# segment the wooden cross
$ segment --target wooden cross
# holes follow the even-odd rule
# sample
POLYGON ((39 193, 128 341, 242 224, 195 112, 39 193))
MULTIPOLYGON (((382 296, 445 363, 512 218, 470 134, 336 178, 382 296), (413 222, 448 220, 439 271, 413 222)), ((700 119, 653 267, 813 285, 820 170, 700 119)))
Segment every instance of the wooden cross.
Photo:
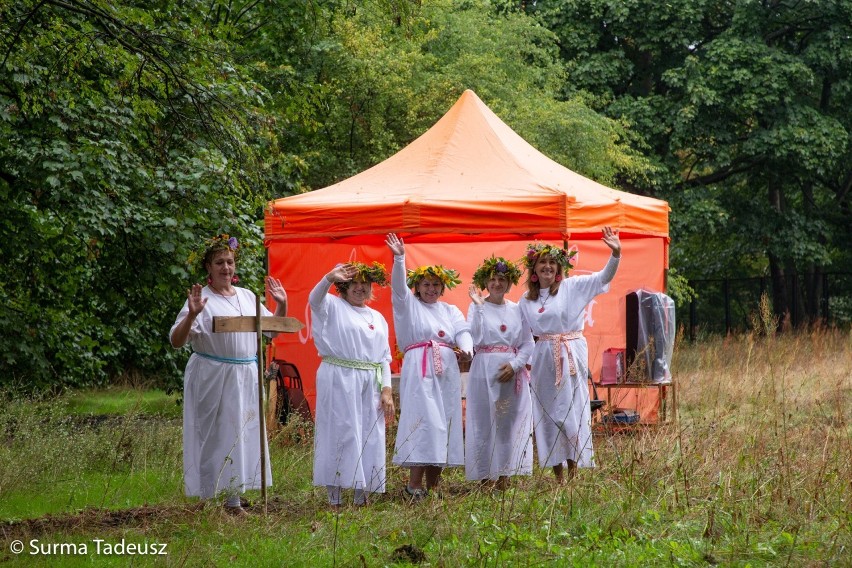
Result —
POLYGON ((261 498, 263 502, 264 515, 267 514, 266 473, 266 442, 265 414, 263 404, 263 387, 265 369, 263 351, 263 332, 297 332, 304 327, 303 323, 293 317, 261 316, 261 307, 260 296, 256 295, 256 316, 214 316, 213 321, 213 333, 232 332, 255 332, 257 336, 258 398, 260 458, 261 470, 261 498))

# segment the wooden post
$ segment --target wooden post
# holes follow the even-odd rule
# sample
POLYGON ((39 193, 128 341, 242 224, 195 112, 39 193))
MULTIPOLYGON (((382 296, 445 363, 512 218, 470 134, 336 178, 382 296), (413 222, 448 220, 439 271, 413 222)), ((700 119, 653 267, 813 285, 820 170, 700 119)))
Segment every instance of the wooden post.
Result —
POLYGON ((231 317, 217 316, 213 318, 213 333, 230 332, 255 332, 257 336, 258 402, 259 436, 261 476, 261 498, 263 502, 263 513, 267 515, 266 470, 266 432, 265 415, 263 401, 264 364, 263 345, 263 332, 296 332, 303 328, 304 324, 294 318, 287 317, 261 316, 261 307, 260 296, 256 295, 256 316, 237 316, 231 317))
POLYGON ((256 320, 257 348, 258 392, 258 409, 259 431, 260 457, 261 481, 261 497, 263 504, 263 512, 265 516, 268 512, 267 507, 266 478, 267 474, 266 467, 266 439, 265 416, 263 401, 263 385, 264 369, 263 338, 260 295, 256 295, 256 315, 254 319, 256 320))

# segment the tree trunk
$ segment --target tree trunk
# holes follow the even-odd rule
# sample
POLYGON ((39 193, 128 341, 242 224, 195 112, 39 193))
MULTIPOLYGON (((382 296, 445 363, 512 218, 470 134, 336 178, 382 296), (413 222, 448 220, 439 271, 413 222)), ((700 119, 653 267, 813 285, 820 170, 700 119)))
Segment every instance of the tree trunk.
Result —
MULTIPOLYGON (((773 310, 775 314, 779 319, 779 332, 789 327, 790 313, 788 298, 786 276, 782 261, 770 250, 767 254, 769 262, 771 282, 772 282, 772 294, 773 310)), ((770 205, 774 211, 780 215, 782 212, 782 204, 781 193, 778 185, 774 180, 770 180, 769 185, 769 199, 770 205)))
MULTIPOLYGON (((817 322, 825 315, 821 313, 821 306, 823 275, 823 267, 813 262, 808 262, 807 271, 804 277, 804 309, 806 321, 811 324, 817 322)), ((818 218, 819 214, 815 209, 815 200, 812 181, 807 181, 802 185, 803 207, 808 218, 818 218)), ((821 235, 816 238, 820 245, 825 246, 826 242, 825 235, 821 235)))
POLYGON ((821 320, 825 316, 821 312, 821 307, 823 272, 822 268, 812 263, 811 263, 805 276, 805 308, 808 322, 812 324, 821 320))
POLYGON ((784 269, 782 265, 774 254, 769 253, 770 276, 772 284, 772 301, 774 314, 779 317, 778 330, 781 331, 789 327, 790 319, 790 315, 786 277, 784 269))

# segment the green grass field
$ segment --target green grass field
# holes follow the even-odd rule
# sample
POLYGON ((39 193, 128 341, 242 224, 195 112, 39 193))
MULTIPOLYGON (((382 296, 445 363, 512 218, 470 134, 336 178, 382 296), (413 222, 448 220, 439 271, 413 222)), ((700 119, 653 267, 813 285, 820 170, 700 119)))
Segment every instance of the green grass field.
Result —
POLYGON ((537 469, 532 477, 516 478, 509 492, 488 491, 465 481, 462 470, 447 471, 442 495, 412 506, 401 498, 406 472, 390 466, 387 494, 374 499, 370 507, 328 512, 324 490, 311 487, 312 448, 309 425, 292 424, 275 433, 270 445, 275 486, 270 489, 267 515, 256 502, 247 518, 228 517, 217 503, 203 504, 183 496, 180 407, 164 392, 114 389, 36 400, 2 400, 0 460, 0 564, 43 566, 157 565, 172 566, 390 566, 416 564, 429 566, 852 566, 852 334, 848 331, 818 330, 776 337, 749 335, 678 344, 673 367, 679 390, 679 421, 660 428, 619 435, 595 435, 597 469, 583 471, 565 487, 554 485, 551 473, 537 469), (129 546, 147 547, 148 554, 126 554, 129 546), (12 550, 18 540, 25 550, 18 555, 12 550))

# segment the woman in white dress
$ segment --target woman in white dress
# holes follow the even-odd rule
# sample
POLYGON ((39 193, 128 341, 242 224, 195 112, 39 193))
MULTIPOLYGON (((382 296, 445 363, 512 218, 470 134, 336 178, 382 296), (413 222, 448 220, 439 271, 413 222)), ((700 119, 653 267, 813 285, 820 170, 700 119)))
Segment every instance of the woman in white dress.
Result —
POLYGON ((474 274, 469 293, 473 301, 469 308, 467 319, 471 326, 474 348, 474 355, 467 382, 465 429, 465 470, 467 480, 496 480, 498 489, 506 489, 510 475, 530 475, 532 471, 532 410, 529 386, 529 373, 525 367, 534 348, 533 338, 528 326, 524 325, 518 304, 504 298, 511 286, 518 283, 521 273, 519 267, 504 258, 492 256, 484 261, 474 274), (488 290, 488 295, 484 300, 479 290, 488 290))
POLYGON ((531 385, 536 446, 541 467, 552 467, 558 483, 564 483, 566 464, 569 477, 573 477, 577 467, 594 467, 588 384, 588 348, 583 333, 585 308, 594 297, 607 291, 619 264, 621 246, 617 231, 605 226, 602 239, 613 253, 602 271, 564 279, 575 251, 570 253, 561 248, 541 243, 528 246, 524 262, 528 271, 528 291, 519 303, 524 320, 537 340, 531 360, 531 385))
POLYGON ((320 280, 309 295, 314 341, 322 361, 315 377, 317 387, 313 484, 327 487, 329 504, 333 510, 339 510, 342 502, 341 493, 343 488, 354 488, 354 503, 359 506, 367 504, 368 493, 385 492, 386 471, 385 424, 392 422, 395 413, 391 389, 389 330, 385 317, 365 304, 372 299, 372 284, 387 285, 385 267, 378 263, 370 265, 354 262, 336 266, 320 280), (328 294, 333 283, 340 297, 328 294))
POLYGON ((451 288, 460 283, 456 272, 438 265, 423 266, 406 273, 404 242, 391 232, 385 241, 395 257, 391 278, 393 313, 398 346, 404 352, 400 384, 400 416, 393 463, 410 469, 410 476, 404 492, 414 500, 420 500, 439 484, 443 467, 464 466, 464 457, 461 402, 461 378, 455 348, 459 349, 463 356, 471 357, 472 343, 468 324, 457 307, 438 300, 446 288, 451 288))
MULTIPOLYGON (((180 348, 188 343, 193 351, 185 369, 183 414, 184 468, 185 494, 206 499, 222 494, 227 496, 225 507, 230 512, 241 514, 240 494, 246 490, 261 488, 258 401, 257 339, 253 332, 213 333, 213 316, 256 316, 256 296, 249 290, 234 286, 239 245, 236 238, 221 235, 209 240, 201 264, 208 275, 206 287, 195 283, 187 293, 187 299, 170 331, 170 341, 173 347, 180 348)), ((288 295, 276 278, 267 277, 268 291, 276 302, 275 316, 286 316, 288 295)), ((272 484, 267 450, 266 487, 272 484)), ((263 315, 274 315, 267 309, 262 306, 263 315)))

